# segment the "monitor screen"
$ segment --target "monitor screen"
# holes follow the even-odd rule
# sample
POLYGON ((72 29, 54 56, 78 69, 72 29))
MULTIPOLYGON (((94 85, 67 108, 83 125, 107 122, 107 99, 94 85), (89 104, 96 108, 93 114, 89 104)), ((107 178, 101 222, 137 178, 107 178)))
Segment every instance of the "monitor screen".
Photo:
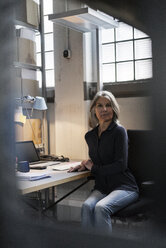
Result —
POLYGON ((18 162, 20 161, 24 161, 35 162, 40 160, 40 159, 34 144, 33 141, 24 141, 20 142, 16 142, 16 157, 18 158, 18 162))

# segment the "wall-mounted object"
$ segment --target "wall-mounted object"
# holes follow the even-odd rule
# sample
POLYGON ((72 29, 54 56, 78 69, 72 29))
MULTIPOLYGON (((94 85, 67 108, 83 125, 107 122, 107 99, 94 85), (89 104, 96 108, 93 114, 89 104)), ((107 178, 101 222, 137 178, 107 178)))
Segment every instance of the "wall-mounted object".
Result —
POLYGON ((69 59, 71 58, 71 53, 70 49, 65 49, 63 52, 63 57, 69 59))
POLYGON ((118 26, 118 22, 117 22, 110 16, 102 12, 94 10, 88 7, 84 8, 78 9, 77 10, 73 10, 55 14, 50 14, 49 16, 49 20, 62 25, 78 31, 81 32, 90 32, 93 30, 100 28, 106 28, 104 29, 114 28, 118 26))
POLYGON ((92 100, 97 92, 97 82, 83 82, 84 86, 84 100, 92 100))
POLYGON ((46 93, 46 97, 47 103, 54 103, 55 99, 55 89, 53 88, 48 88, 47 86, 46 93))

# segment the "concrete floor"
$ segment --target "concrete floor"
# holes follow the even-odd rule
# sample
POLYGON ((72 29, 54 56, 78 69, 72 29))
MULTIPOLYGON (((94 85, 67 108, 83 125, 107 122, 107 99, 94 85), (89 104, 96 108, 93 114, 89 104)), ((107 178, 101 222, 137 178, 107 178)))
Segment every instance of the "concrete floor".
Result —
MULTIPOLYGON (((149 219, 143 219, 145 220, 137 219, 132 219, 134 220, 127 221, 113 220, 112 223, 113 228, 112 233, 110 236, 115 238, 119 240, 120 239, 133 242, 137 244, 143 243, 144 244, 146 243, 145 247, 153 247, 154 244, 156 248, 162 247, 166 247, 166 236, 163 228, 156 224, 156 222, 149 219)), ((59 206, 55 206, 41 213, 24 202, 22 206, 22 210, 20 212, 21 216, 26 216, 32 223, 39 224, 47 226, 51 225, 70 229, 70 226, 78 231, 82 232, 81 228, 81 224, 79 214, 80 208, 80 204, 75 204, 75 207, 70 206, 70 208, 62 206, 63 204, 59 206), (72 217, 72 213, 74 213, 74 219, 66 218, 68 216, 72 217), (57 216, 58 211, 60 213, 60 217, 57 216), (62 218, 64 214, 64 219, 62 218)), ((143 245, 139 246, 140 248, 144 247, 143 245)), ((88 228, 86 231, 89 232, 88 228)))

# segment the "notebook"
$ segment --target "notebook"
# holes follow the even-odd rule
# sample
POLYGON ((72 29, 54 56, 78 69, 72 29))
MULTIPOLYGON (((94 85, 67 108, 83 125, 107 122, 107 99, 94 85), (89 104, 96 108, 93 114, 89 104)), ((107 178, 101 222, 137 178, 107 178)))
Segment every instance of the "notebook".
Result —
POLYGON ((20 161, 29 161, 30 168, 33 169, 43 169, 50 165, 54 165, 59 164, 59 162, 53 161, 44 161, 40 160, 40 157, 35 146, 33 141, 22 141, 20 142, 16 142, 15 146, 16 150, 16 156, 19 162, 20 161))
POLYGON ((34 181, 47 178, 51 177, 49 174, 45 173, 28 172, 27 173, 19 172, 20 171, 16 172, 16 176, 17 176, 19 180, 30 181, 34 181))

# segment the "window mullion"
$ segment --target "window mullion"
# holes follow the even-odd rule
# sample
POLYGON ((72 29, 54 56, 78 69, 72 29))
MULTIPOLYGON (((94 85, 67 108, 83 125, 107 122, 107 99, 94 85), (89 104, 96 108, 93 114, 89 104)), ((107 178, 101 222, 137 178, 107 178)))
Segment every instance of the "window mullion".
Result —
POLYGON ((133 72, 134 78, 134 82, 135 80, 135 48, 134 35, 134 27, 133 29, 133 66, 134 74, 133 72))
POLYGON ((117 58, 116 44, 117 43, 116 40, 116 30, 114 27, 114 42, 115 56, 115 82, 117 82, 117 59, 116 56, 117 58))

